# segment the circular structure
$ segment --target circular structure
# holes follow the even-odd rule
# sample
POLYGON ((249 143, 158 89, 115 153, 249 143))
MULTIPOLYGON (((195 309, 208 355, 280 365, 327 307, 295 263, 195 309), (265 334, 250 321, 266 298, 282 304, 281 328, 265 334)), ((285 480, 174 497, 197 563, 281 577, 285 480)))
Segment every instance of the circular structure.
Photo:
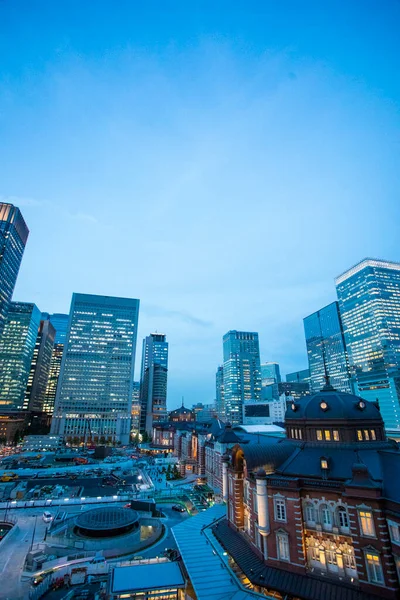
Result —
POLYGON ((132 509, 128 509, 111 507, 101 507, 83 513, 78 516, 75 522, 74 532, 81 536, 93 538, 108 538, 123 535, 138 530, 140 526, 138 513, 132 509))

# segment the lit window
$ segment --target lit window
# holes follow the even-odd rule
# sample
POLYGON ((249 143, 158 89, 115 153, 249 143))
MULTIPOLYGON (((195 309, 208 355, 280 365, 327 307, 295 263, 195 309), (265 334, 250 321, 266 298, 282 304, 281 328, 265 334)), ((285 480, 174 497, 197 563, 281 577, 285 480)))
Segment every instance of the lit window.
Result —
POLYGON ((368 552, 366 555, 366 561, 369 581, 375 583, 381 584, 385 582, 384 581, 382 569, 379 555, 374 553, 368 552))
POLYGON ((364 439, 367 441, 369 441, 369 432, 368 430, 364 430, 364 439))
POLYGON ((364 511, 359 511, 359 515, 362 535, 370 537, 375 537, 375 531, 372 513, 371 511, 366 511, 362 510, 364 511))
POLYGON ((321 458, 321 469, 326 470, 328 469, 328 460, 325 458, 321 458))
POLYGON ((300 441, 302 438, 302 431, 300 430, 298 430, 298 434, 300 441))
POLYGON ((322 432, 321 430, 317 430, 316 434, 317 436, 317 440, 320 441, 323 439, 322 432))
POLYGON ((288 536, 287 534, 282 532, 283 533, 278 533, 276 537, 277 539, 277 555, 278 559, 286 561, 290 561, 288 536))
POLYGON ((376 435, 375 430, 371 430, 370 432, 371 438, 372 440, 376 440, 376 435))
POLYGON ((280 521, 286 521, 286 505, 285 500, 275 498, 274 500, 275 516, 275 520, 280 521))
POLYGON ((325 440, 327 441, 331 441, 331 432, 329 430, 325 430, 325 440))
POLYGON ((344 507, 340 507, 338 511, 338 516, 339 526, 342 528, 349 528, 349 520, 347 511, 344 507))
POLYGON ((358 441, 362 441, 363 439, 362 432, 361 430, 357 430, 357 437, 358 441))
POLYGON ((339 432, 336 430, 334 430, 333 433, 333 437, 334 441, 339 441, 339 432))

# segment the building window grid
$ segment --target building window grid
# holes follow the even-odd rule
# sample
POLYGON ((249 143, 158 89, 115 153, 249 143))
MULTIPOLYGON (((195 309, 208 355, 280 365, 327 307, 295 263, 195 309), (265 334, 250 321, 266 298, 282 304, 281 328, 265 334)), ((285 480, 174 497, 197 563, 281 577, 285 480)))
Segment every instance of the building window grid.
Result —
POLYGON ((274 499, 274 504, 275 520, 277 521, 286 522, 286 504, 285 500, 277 498, 274 499))

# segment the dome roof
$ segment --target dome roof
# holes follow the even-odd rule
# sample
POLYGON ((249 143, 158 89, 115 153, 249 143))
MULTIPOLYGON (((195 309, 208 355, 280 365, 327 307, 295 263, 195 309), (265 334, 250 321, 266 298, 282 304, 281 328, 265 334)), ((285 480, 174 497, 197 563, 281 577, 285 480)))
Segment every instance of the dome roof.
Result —
POLYGON ((294 402, 288 407, 285 417, 286 421, 302 419, 307 420, 368 420, 381 421, 382 417, 377 404, 365 400, 355 395, 336 391, 331 386, 327 386, 319 392, 299 402, 294 402))

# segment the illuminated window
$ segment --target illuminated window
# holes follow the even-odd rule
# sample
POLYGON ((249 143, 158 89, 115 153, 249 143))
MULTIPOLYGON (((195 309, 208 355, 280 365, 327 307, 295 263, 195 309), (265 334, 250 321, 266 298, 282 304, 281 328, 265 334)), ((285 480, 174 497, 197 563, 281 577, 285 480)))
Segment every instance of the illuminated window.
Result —
POLYGON ((370 552, 366 553, 366 561, 369 581, 374 583, 383 584, 384 582, 383 573, 380 561, 380 558, 378 554, 370 552))
POLYGON ((362 441, 363 439, 362 432, 361 430, 357 430, 357 437, 358 441, 362 441))
POLYGON ((339 441, 339 432, 336 430, 334 430, 333 433, 333 437, 334 441, 339 441))
POLYGON ((359 516, 362 535, 369 537, 375 537, 375 531, 372 512, 363 510, 359 512, 359 516))
POLYGON ((329 430, 325 430, 325 440, 327 441, 331 441, 331 432, 329 430))
POLYGON ((321 430, 317 430, 316 435, 317 433, 317 439, 318 441, 322 441, 323 437, 322 435, 322 431, 321 430))
POLYGON ((364 430, 364 439, 367 441, 369 441, 369 432, 368 430, 364 430))
POLYGON ((328 460, 324 458, 321 458, 321 469, 326 470, 328 469, 328 460))
POLYGON ((372 440, 376 440, 376 435, 375 430, 371 430, 370 432, 371 438, 372 440))

